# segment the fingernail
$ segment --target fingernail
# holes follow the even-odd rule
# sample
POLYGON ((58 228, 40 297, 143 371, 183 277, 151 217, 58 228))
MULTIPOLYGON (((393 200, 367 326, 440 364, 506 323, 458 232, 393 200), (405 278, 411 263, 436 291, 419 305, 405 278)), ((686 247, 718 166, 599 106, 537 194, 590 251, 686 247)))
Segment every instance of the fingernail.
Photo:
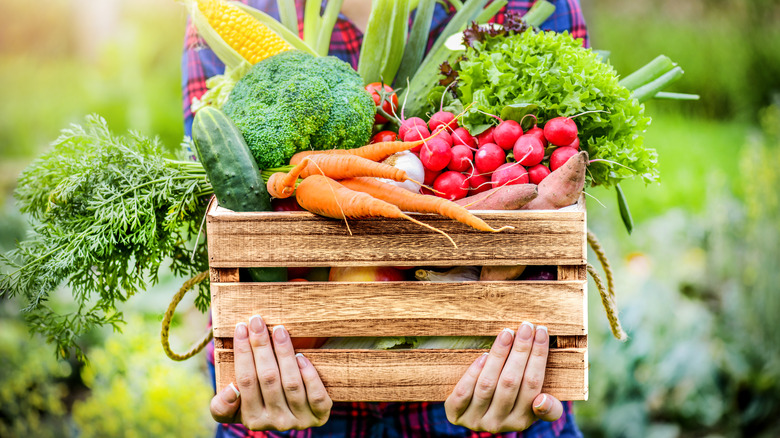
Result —
POLYGON ((537 344, 542 344, 547 343, 549 339, 547 327, 543 326, 538 326, 536 331, 535 342, 537 344))
POLYGON ((287 335, 287 331, 283 325, 276 325, 273 329, 273 335, 276 341, 279 342, 283 342, 288 339, 287 335))
POLYGON ((241 322, 237 324, 236 323, 235 336, 238 339, 244 339, 248 338, 248 329, 246 323, 241 322))
POLYGON ((506 328, 504 329, 503 329, 499 336, 499 340, 503 345, 508 346, 512 344, 514 337, 515 332, 512 329, 506 328))
POLYGON ((547 406, 546 405, 547 399, 548 399, 546 394, 542 394, 542 398, 541 402, 537 405, 534 405, 534 409, 535 409, 541 413, 545 413, 551 408, 547 406))
POLYGON ((240 393, 236 386, 231 382, 228 386, 224 388, 221 395, 224 401, 228 403, 232 403, 239 399, 240 393))
POLYGON ((255 334, 261 333, 264 329, 264 322, 261 316, 259 315, 255 315, 250 318, 249 323, 249 327, 253 333, 257 333, 255 334))
POLYGON ((479 366, 483 366, 485 363, 487 359, 488 355, 488 353, 484 353, 478 358, 477 363, 479 366))
POLYGON ((300 370, 304 368, 308 365, 308 361, 301 352, 296 354, 296 358, 299 368, 300 370))
POLYGON ((531 339, 533 335, 534 330, 534 326, 531 322, 524 321, 520 327, 518 333, 518 337, 522 340, 527 341, 531 339))

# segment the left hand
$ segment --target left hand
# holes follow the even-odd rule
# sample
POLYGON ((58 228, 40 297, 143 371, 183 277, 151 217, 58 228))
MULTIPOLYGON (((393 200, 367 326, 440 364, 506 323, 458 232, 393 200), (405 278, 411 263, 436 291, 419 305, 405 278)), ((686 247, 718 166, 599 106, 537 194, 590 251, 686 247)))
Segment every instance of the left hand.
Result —
POLYGON ((490 351, 476 360, 470 367, 445 402, 445 411, 450 422, 477 431, 485 431, 493 433, 525 430, 538 419, 546 421, 555 421, 563 414, 563 407, 560 401, 548 394, 541 394, 549 346, 549 337, 546 327, 535 328, 532 324, 525 322, 518 328, 517 336, 511 329, 506 329, 500 333, 490 351))

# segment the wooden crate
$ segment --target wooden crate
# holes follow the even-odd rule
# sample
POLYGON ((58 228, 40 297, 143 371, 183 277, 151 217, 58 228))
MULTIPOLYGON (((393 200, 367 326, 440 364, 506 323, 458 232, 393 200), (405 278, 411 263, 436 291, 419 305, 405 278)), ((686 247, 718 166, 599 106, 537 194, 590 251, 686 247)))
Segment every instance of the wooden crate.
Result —
MULTIPOLYGON (((494 336, 507 327, 516 329, 523 320, 547 326, 555 341, 550 350, 543 390, 563 400, 586 400, 588 395, 586 243, 586 213, 583 201, 565 211, 489 211, 475 213, 493 226, 513 225, 516 229, 499 233, 478 232, 449 219, 433 215, 416 215, 419 219, 448 233, 460 247, 456 250, 444 237, 405 220, 349 220, 352 235, 348 235, 343 221, 324 219, 306 212, 267 212, 237 213, 212 204, 207 218, 217 390, 234 381, 232 338, 236 324, 256 314, 262 315, 269 327, 283 323, 292 337, 353 336, 494 336), (557 265, 557 281, 507 281, 440 283, 413 281, 397 282, 322 282, 255 283, 239 282, 238 269, 247 267, 390 266, 520 265, 557 265)), ((485 350, 314 350, 301 350, 315 366, 334 401, 443 401, 471 363, 485 350)))

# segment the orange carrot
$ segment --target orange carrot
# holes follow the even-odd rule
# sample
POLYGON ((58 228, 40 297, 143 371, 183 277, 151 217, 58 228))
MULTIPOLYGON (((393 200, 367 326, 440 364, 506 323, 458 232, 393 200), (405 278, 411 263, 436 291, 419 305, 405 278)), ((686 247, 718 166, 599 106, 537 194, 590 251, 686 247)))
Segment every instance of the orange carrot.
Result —
POLYGON ((481 219, 475 216, 465 208, 447 199, 435 196, 416 194, 402 188, 381 182, 373 178, 352 178, 343 180, 341 184, 350 189, 366 193, 374 197, 395 205, 404 211, 410 211, 424 213, 437 213, 443 216, 451 218, 481 231, 498 232, 507 229, 512 229, 513 227, 507 226, 496 229, 491 227, 481 219))
POLYGON ((457 248, 455 242, 444 232, 414 219, 403 213, 397 206, 373 197, 366 193, 351 190, 334 180, 323 175, 312 175, 302 181, 296 189, 296 199, 301 207, 313 213, 326 217, 338 219, 379 217, 392 218, 400 218, 408 220, 444 235, 457 248))
POLYGON ((291 158, 289 165, 295 165, 300 163, 303 158, 314 155, 325 154, 343 155, 344 154, 355 155, 377 162, 381 162, 396 153, 412 149, 423 144, 438 135, 442 131, 438 131, 425 139, 411 142, 400 142, 396 141, 375 143, 351 149, 335 149, 320 151, 305 151, 297 153, 291 158))

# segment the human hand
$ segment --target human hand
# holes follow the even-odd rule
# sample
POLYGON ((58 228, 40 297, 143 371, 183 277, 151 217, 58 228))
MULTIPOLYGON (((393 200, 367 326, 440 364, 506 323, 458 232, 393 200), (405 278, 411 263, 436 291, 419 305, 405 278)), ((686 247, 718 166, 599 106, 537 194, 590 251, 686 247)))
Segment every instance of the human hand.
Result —
POLYGON ((211 403, 211 414, 216 421, 224 423, 242 423, 251 430, 277 430, 304 429, 324 424, 329 417, 332 402, 316 370, 309 360, 302 355, 295 355, 290 336, 282 325, 274 326, 273 335, 269 336, 266 325, 260 316, 256 315, 250 319, 249 324, 237 323, 234 339, 235 369, 237 387, 232 384, 213 397, 211 403))
POLYGON ((563 414, 563 407, 560 401, 548 394, 541 394, 549 346, 549 337, 546 327, 540 326, 536 330, 532 324, 525 322, 520 326, 516 336, 512 330, 506 329, 500 333, 490 351, 476 360, 461 379, 445 402, 445 411, 450 422, 477 431, 485 431, 493 433, 526 430, 535 420, 555 421, 563 414))

